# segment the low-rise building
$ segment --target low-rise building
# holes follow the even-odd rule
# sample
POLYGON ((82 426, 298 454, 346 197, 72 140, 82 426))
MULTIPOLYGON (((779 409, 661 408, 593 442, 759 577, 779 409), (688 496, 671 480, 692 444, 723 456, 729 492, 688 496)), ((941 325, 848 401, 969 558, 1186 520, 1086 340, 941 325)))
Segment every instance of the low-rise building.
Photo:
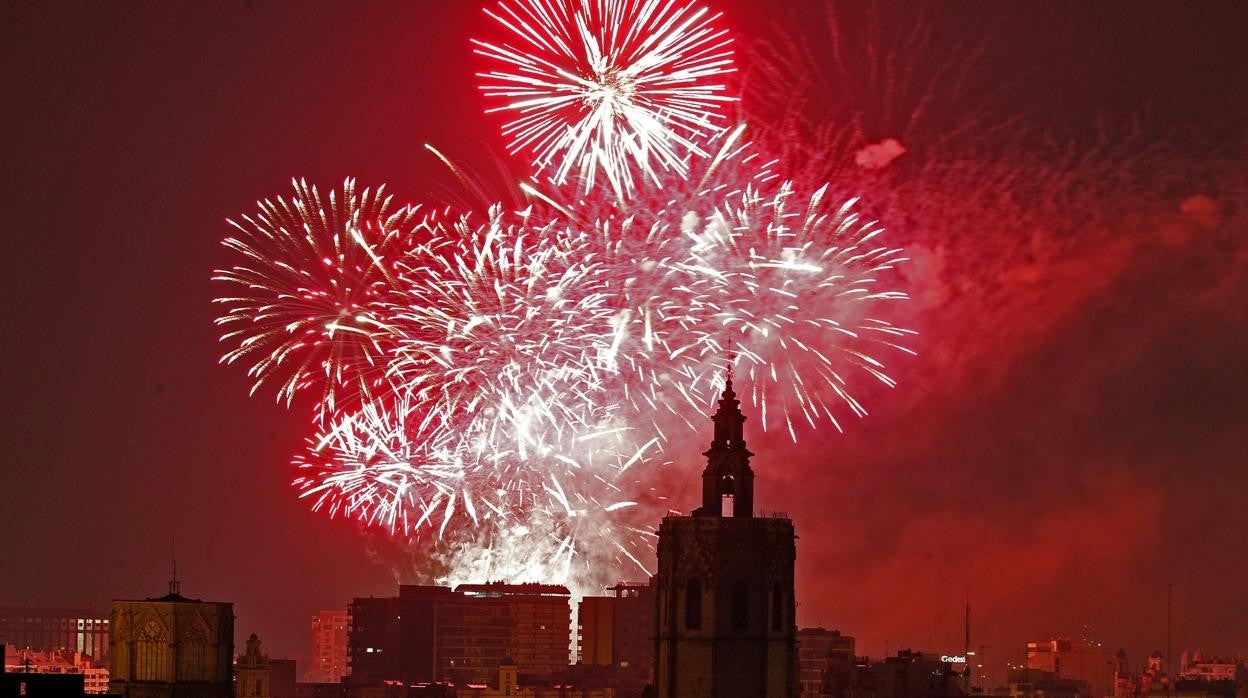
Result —
MULTIPOLYGON (((826 692, 825 675, 828 671, 836 669, 847 670, 853 663, 855 656, 855 641, 853 637, 841 634, 839 630, 831 630, 820 627, 798 629, 797 634, 800 694, 801 698, 824 698, 835 695, 826 692)), ((843 685, 845 682, 827 682, 834 685, 843 685)))
POLYGON ((101 695, 108 693, 109 673, 107 666, 101 666, 91 657, 82 653, 68 650, 56 651, 39 651, 2 645, 3 663, 3 673, 71 676, 76 675, 82 677, 82 692, 89 695, 101 695))

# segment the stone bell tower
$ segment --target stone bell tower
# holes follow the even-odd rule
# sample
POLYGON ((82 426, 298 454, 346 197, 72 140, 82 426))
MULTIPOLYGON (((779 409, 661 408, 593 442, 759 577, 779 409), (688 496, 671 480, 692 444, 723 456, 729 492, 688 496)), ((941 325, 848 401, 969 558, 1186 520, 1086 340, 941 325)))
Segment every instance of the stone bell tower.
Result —
POLYGON ((781 515, 755 516, 753 497, 754 474, 749 463, 752 454, 746 447, 743 428, 746 417, 741 413, 730 373, 713 419, 714 434, 703 475, 702 504, 688 516, 664 517, 659 532, 656 608, 654 685, 660 698, 792 698, 797 695, 794 582, 795 534, 791 520, 781 515))

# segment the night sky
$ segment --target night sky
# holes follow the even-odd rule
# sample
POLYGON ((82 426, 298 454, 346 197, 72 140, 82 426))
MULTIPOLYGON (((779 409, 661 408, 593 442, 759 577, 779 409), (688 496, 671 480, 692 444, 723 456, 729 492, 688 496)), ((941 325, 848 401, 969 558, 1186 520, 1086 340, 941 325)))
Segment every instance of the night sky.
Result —
MULTIPOLYGON (((1175 647, 1248 655, 1248 400, 1248 167, 1248 13, 1239 3, 960 3, 926 7, 937 53, 972 35, 987 50, 970 99, 933 97, 944 119, 984 127, 924 153, 926 130, 892 134, 909 149, 892 177, 904 181, 909 160, 961 157, 965 205, 930 229, 938 196, 916 198, 914 219, 883 221, 912 252, 906 322, 920 331, 918 357, 889 366, 900 387, 868 392, 869 417, 803 437, 801 445, 748 431, 762 508, 788 511, 797 527, 799 624, 836 627, 859 638, 859 652, 960 649, 967 588, 974 607, 973 643, 1016 659, 1027 640, 1092 636, 1136 661, 1165 642, 1166 583, 1174 582, 1175 647), (1021 182, 1097 166, 1094 185, 1064 187, 1070 201, 1020 197, 1007 225, 1003 200, 978 200, 988 172, 1011 172, 1021 182), (1013 119, 1026 124, 1015 143, 997 127, 1013 119)), ((216 3, 5 3, 3 130, 5 329, 0 604, 84 605, 106 610, 111 599, 161 595, 174 538, 184 594, 235 603, 239 637, 257 631, 272 656, 306 654, 309 614, 361 595, 392 594, 412 566, 347 523, 312 513, 292 492, 289 459, 306 436, 309 402, 286 411, 266 396, 250 397, 243 369, 220 366, 210 273, 227 262, 225 218, 252 211, 256 198, 287 193, 292 175, 333 188, 349 175, 414 200, 445 187, 447 172, 422 150, 427 142, 472 164, 503 145, 476 87, 468 41, 486 25, 476 1, 352 3, 241 1, 216 3)), ((741 44, 803 40, 818 57, 826 48, 821 2, 716 1, 741 44)), ((674 508, 692 509, 708 431, 692 436, 666 486, 674 508)), ((919 7, 886 6, 885 21, 911 22, 919 7)), ((811 91, 812 119, 838 88, 811 91)), ((950 47, 930 65, 960 65, 950 47)))

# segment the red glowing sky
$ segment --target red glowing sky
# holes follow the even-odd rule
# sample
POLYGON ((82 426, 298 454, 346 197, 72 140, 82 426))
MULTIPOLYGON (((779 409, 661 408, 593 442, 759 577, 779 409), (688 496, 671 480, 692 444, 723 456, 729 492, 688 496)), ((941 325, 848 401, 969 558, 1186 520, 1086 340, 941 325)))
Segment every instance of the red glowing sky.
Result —
MULTIPOLYGON (((933 7, 934 47, 970 26, 993 51, 985 83, 1010 86, 959 113, 957 104, 937 104, 956 120, 1019 118, 1085 143, 1100 113, 1121 128, 1130 113, 1146 113, 1150 126, 1113 157, 1132 166, 1112 199, 1018 204, 988 196, 982 177, 1032 167, 1028 142, 962 152, 962 199, 984 210, 944 229, 884 220, 912 250, 910 323, 922 332, 918 358, 895 367, 900 388, 868 395, 873 413, 842 436, 824 430, 795 447, 782 439, 750 434, 762 508, 788 510, 799 531, 799 621, 844 629, 874 656, 889 648, 958 649, 967 587, 975 605, 975 641, 1013 658, 1027 639, 1088 635, 1138 656, 1164 642, 1165 585, 1176 584, 1176 645, 1248 655, 1242 579, 1248 574, 1247 470, 1248 242, 1244 169, 1219 164, 1244 154, 1248 12, 1224 5, 1032 3, 933 7), (1172 169, 1163 186, 1140 185, 1129 177, 1172 169)), ((307 617, 317 608, 343 607, 350 596, 393 593, 396 563, 346 525, 312 514, 292 495, 287 461, 306 435, 306 414, 250 398, 242 371, 219 366, 209 272, 222 261, 223 220, 286 188, 292 174, 331 186, 347 175, 389 184, 402 198, 438 188, 444 173, 421 149, 426 142, 470 160, 502 143, 474 88, 467 40, 484 22, 472 3, 285 3, 258 0, 210 5, 6 4, 4 52, 11 84, 5 101, 6 295, 4 483, 1 487, 0 602, 107 606, 108 600, 161 593, 173 536, 187 594, 235 602, 240 632, 258 631, 273 655, 305 652, 307 617)), ((815 54, 825 50, 812 0, 770 17, 760 2, 722 2, 730 26, 774 33, 767 20, 805 26, 815 54)), ((914 202, 919 223, 932 220, 934 196, 914 202)), ((917 159, 925 143, 882 132, 902 139, 917 159)))

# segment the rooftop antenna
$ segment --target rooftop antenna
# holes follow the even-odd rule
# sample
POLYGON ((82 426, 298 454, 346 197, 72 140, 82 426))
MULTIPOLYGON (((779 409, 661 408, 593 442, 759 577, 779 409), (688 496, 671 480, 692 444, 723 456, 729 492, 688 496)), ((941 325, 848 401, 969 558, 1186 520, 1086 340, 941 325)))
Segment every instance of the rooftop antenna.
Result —
POLYGON ((180 584, 177 578, 176 555, 176 539, 171 538, 171 566, 172 572, 171 579, 169 583, 169 593, 172 597, 180 595, 180 584))
POLYGON ((970 596, 970 587, 968 586, 966 592, 965 618, 964 625, 964 649, 963 656, 965 660, 964 673, 964 693, 969 696, 971 692, 971 670, 973 665, 970 638, 971 615, 970 596))

